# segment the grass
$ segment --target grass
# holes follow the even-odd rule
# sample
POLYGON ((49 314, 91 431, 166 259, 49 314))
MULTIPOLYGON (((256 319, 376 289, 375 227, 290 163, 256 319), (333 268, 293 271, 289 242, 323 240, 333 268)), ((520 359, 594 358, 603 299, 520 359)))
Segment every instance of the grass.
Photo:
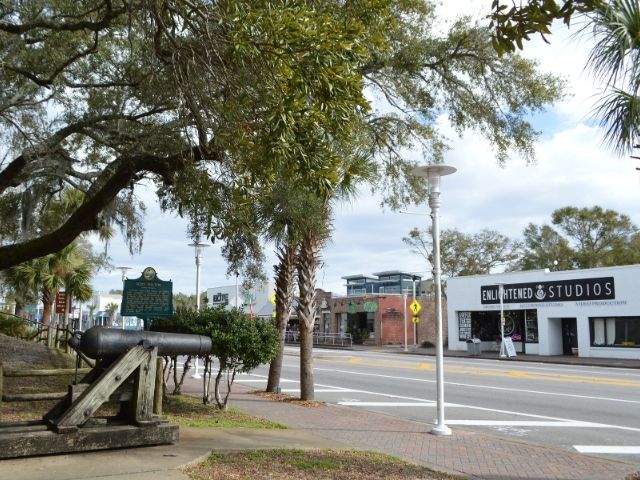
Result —
POLYGON ((172 422, 185 426, 201 428, 241 428, 264 429, 286 429, 287 427, 281 424, 245 414, 234 408, 230 408, 226 411, 220 410, 211 405, 204 405, 201 399, 190 395, 182 395, 180 396, 169 396, 167 400, 163 403, 163 416, 165 416, 172 422))
MULTIPOLYGON (((243 413, 236 409, 230 408, 226 411, 222 411, 211 405, 204 405, 201 399, 190 395, 172 396, 163 403, 163 416, 180 425, 199 428, 238 428, 261 429, 287 429, 285 425, 270 421, 243 413)), ((5 422, 12 421, 35 420, 41 419, 43 414, 55 405, 56 401, 35 401, 33 402, 3 402, 0 406, 0 421, 5 422)), ((114 404, 105 404, 96 412, 96 416, 110 416, 116 414, 118 407, 114 404)))
POLYGON ((434 471, 426 467, 411 464, 394 457, 377 453, 352 450, 280 450, 214 453, 199 465, 187 468, 185 472, 194 480, 250 479, 311 480, 368 480, 372 478, 381 478, 392 480, 422 479, 427 480, 460 480, 464 478, 434 471))

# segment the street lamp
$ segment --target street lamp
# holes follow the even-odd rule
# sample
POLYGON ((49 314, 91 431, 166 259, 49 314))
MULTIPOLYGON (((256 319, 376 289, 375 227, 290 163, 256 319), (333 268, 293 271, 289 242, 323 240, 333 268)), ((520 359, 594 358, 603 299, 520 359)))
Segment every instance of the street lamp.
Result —
MULTIPOLYGON (((198 242, 195 242, 188 245, 195 248, 195 253, 196 275, 196 312, 199 312, 200 306, 200 267, 203 249, 210 246, 204 243, 198 242)), ((198 379, 202 378, 198 370, 198 359, 196 356, 195 363, 195 371, 191 378, 198 379)))
POLYGON ((403 305, 404 311, 403 309, 404 316, 403 314, 404 329, 403 327, 404 333, 404 352, 408 352, 407 337, 407 298, 408 294, 406 289, 403 289, 403 305))
MULTIPOLYGON (((415 279, 412 274, 412 293, 413 301, 416 301, 416 279, 415 279)), ((417 347, 417 324, 414 320, 413 324, 414 328, 414 347, 417 347)))
POLYGON ((440 182, 442 176, 453 174, 457 169, 451 166, 440 164, 415 167, 411 172, 415 175, 427 178, 429 189, 428 202, 431 210, 433 254, 433 269, 435 292, 436 338, 437 411, 437 425, 429 432, 435 435, 451 435, 451 430, 446 426, 444 418, 444 391, 443 358, 442 318, 441 297, 440 245, 439 217, 440 199, 440 182))
MULTIPOLYGON (((120 266, 115 268, 121 271, 121 278, 123 290, 122 297, 123 295, 123 302, 124 300, 124 284, 126 277, 127 271, 132 269, 132 267, 124 266, 120 266)), ((125 318, 121 316, 122 324, 122 328, 124 331, 125 327, 125 318)))
POLYGON ((505 324, 504 311, 504 283, 498 283, 498 292, 500 304, 500 319, 501 335, 500 358, 506 358, 505 345, 504 328, 505 324))

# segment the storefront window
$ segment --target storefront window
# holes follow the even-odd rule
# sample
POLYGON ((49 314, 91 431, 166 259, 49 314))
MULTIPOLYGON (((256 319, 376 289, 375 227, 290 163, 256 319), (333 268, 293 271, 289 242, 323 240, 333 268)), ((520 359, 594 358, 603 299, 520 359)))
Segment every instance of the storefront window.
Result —
MULTIPOLYGON (((482 341, 500 341, 501 336, 500 317, 500 311, 484 311, 480 312, 458 312, 459 334, 459 339, 464 340, 468 338, 478 338, 482 341)), ((505 325, 504 332, 505 336, 511 337, 514 342, 525 342, 525 310, 508 310, 504 311, 505 325)), ((537 318, 535 322, 530 324, 535 327, 535 336, 537 339, 537 318)))
POLYGON ((368 312, 367 315, 367 329, 369 333, 369 338, 375 338, 375 315, 377 315, 373 312, 368 312))
POLYGON ((525 321, 526 343, 538 343, 538 327, 537 310, 525 310, 525 321))
POLYGON ((589 319, 590 323, 590 329, 591 345, 601 347, 640 347, 640 317, 593 317, 589 319))

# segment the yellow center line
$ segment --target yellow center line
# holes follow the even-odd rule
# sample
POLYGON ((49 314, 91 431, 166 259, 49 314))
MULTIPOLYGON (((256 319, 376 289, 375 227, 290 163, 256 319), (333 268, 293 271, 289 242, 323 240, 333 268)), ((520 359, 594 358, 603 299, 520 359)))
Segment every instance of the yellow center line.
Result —
MULTIPOLYGON (((462 374, 472 377, 476 376, 509 378, 533 381, 542 381, 618 386, 632 388, 640 388, 640 381, 609 378, 599 378, 591 376, 567 374, 560 373, 556 374, 539 372, 527 372, 519 370, 510 369, 498 370, 450 365, 445 365, 445 373, 453 373, 462 374)), ((347 359, 332 359, 322 358, 317 360, 328 363, 347 364, 368 367, 380 367, 403 370, 420 371, 435 371, 435 366, 431 363, 410 361, 406 362, 392 361, 383 361, 375 359, 354 356, 347 359)))

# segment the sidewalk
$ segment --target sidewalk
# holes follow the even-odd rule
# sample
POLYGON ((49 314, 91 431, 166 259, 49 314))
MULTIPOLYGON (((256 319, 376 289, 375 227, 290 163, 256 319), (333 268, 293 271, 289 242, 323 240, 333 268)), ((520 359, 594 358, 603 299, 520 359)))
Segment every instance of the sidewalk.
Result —
POLYGON ((222 451, 291 448, 313 449, 344 448, 348 447, 309 433, 303 430, 289 429, 285 430, 275 429, 211 429, 180 427, 180 437, 178 444, 92 452, 75 454, 0 460, 0 479, 15 480, 189 480, 188 476, 181 471, 181 467, 202 461, 213 451, 222 451))

